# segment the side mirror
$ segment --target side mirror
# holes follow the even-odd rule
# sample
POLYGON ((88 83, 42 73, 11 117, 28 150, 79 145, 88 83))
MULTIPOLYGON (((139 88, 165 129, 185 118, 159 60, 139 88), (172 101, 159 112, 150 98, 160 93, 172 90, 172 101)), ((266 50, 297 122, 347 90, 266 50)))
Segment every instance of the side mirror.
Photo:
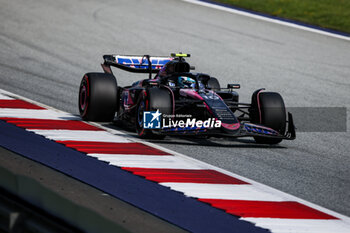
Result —
POLYGON ((240 84, 227 84, 227 88, 232 89, 240 89, 240 84))

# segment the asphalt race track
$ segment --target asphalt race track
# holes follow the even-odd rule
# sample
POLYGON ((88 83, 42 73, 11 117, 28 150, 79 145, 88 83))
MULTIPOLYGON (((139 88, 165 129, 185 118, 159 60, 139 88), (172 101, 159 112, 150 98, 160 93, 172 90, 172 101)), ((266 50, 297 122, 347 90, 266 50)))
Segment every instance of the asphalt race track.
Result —
MULTIPOLYGON (((88 1, 74 0, 55 1, 51 0, 18 0, 12 1, 0 0, 0 88, 4 89, 62 110, 77 114, 78 89, 82 75, 87 72, 101 71, 102 55, 109 53, 167 55, 171 52, 184 52, 191 53, 190 61, 197 71, 207 73, 218 78, 224 87, 228 83, 241 83, 241 101, 248 102, 253 91, 261 87, 281 93, 288 107, 350 107, 350 42, 348 41, 233 14, 184 2, 179 0, 92 0, 88 1)), ((168 137, 163 141, 151 141, 155 143, 294 195, 343 214, 350 216, 350 132, 342 132, 298 132, 296 141, 284 141, 278 146, 268 147, 255 144, 253 140, 173 138, 168 137)), ((127 85, 146 76, 129 74, 123 71, 115 71, 119 86, 127 85)))

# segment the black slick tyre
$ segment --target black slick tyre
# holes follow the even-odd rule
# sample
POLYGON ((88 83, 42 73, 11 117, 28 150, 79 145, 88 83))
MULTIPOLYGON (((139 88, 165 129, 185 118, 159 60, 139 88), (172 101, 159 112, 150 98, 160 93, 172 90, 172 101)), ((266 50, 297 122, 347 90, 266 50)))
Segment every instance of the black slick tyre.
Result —
MULTIPOLYGON (((253 113, 251 117, 253 123, 261 124, 262 125, 273 129, 277 131, 282 135, 284 135, 286 128, 286 112, 284 103, 283 99, 279 93, 273 92, 258 92, 253 94, 252 101, 253 113)), ((257 143, 266 144, 277 144, 283 140, 279 138, 271 138, 255 136, 254 138, 257 143)))
POLYGON ((80 114, 83 120, 90 121, 105 122, 113 120, 116 111, 118 107, 118 103, 117 99, 118 93, 117 83, 115 78, 113 74, 99 73, 88 73, 84 75, 80 85, 79 92, 79 101, 78 105, 80 114))
POLYGON ((151 129, 144 129, 143 118, 144 111, 155 111, 159 110, 160 113, 165 114, 172 114, 172 102, 170 94, 167 89, 155 88, 150 88, 140 93, 136 110, 136 116, 135 121, 136 127, 136 131, 139 137, 142 138, 163 139, 166 136, 164 135, 153 133, 151 129))

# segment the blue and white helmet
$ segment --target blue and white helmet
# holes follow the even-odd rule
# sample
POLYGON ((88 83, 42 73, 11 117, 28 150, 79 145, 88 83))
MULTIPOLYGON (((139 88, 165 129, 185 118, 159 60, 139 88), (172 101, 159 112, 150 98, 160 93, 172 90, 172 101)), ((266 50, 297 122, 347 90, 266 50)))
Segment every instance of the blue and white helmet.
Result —
POLYGON ((195 88, 196 84, 195 80, 191 78, 183 76, 179 76, 181 77, 178 77, 178 86, 181 88, 195 88))

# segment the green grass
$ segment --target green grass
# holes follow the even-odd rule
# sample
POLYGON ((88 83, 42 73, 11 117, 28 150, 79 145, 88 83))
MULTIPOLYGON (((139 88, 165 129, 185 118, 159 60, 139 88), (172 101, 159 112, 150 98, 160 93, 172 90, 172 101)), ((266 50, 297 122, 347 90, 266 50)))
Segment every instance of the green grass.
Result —
POLYGON ((242 8, 275 16, 287 19, 291 19, 309 24, 316 25, 321 27, 350 33, 350 0, 215 0, 213 1, 233 5, 242 8))

